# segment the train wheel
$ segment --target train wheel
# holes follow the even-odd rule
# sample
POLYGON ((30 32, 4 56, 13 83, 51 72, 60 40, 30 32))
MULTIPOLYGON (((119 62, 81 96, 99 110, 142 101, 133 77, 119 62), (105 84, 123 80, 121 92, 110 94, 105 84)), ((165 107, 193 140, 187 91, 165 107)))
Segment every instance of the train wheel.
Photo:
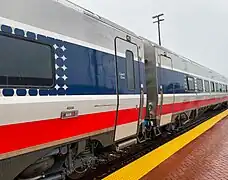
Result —
POLYGON ((72 174, 68 175, 68 178, 72 180, 77 180, 85 176, 85 175, 88 171, 89 168, 87 167, 82 167, 75 169, 75 170, 72 174))
POLYGON ((95 141, 90 141, 85 150, 79 154, 77 154, 77 150, 73 148, 69 157, 71 159, 67 158, 65 164, 67 165, 65 166, 69 168, 68 178, 72 180, 76 180, 81 178, 85 176, 87 173, 89 171, 95 168, 96 162, 97 162, 97 158, 95 155, 101 146, 100 142, 93 140, 95 141))

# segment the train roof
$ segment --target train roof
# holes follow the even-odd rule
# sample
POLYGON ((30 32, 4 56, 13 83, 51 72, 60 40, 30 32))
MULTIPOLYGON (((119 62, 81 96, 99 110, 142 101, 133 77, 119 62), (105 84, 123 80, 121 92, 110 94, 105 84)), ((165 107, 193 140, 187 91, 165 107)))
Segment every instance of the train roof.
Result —
MULTIPOLYGON (((131 36, 132 41, 140 45, 140 47, 143 47, 141 39, 135 33, 120 26, 85 9, 72 3, 68 0, 47 0, 43 1, 37 0, 22 0, 18 1, 12 0, 0 0, 2 6, 0 6, 0 18, 3 24, 15 27, 19 27, 28 31, 39 33, 46 36, 50 36, 59 39, 80 45, 92 48, 100 51, 104 51, 108 53, 113 53, 114 48, 114 39, 117 37, 126 38, 126 34, 127 35, 131 36)), ((120 48, 119 53, 123 53, 120 48)))
POLYGON ((71 8, 79 12, 97 20, 98 20, 111 27, 119 30, 124 32, 128 34, 139 38, 139 36, 137 36, 134 32, 119 25, 99 15, 76 4, 69 0, 53 0, 51 1, 55 1, 62 4, 63 5, 69 8, 71 8))

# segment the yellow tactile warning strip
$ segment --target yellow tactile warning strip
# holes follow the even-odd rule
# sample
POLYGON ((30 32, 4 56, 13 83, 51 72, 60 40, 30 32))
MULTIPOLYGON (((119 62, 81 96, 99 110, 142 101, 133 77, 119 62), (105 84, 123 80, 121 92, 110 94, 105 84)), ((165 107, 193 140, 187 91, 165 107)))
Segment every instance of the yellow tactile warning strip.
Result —
POLYGON ((157 166, 171 156, 176 152, 192 141, 206 131, 216 124, 218 122, 227 116, 228 116, 228 110, 227 110, 223 112, 210 119, 187 132, 172 140, 156 149, 149 153, 117 171, 110 175, 104 178, 103 180, 138 180, 148 173, 157 166))

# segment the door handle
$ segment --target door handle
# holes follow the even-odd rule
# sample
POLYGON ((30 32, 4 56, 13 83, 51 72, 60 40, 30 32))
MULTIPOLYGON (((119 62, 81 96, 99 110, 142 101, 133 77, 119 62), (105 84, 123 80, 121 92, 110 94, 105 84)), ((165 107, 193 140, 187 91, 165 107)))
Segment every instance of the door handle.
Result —
POLYGON ((163 103, 163 88, 161 84, 160 86, 160 96, 161 94, 160 101, 160 107, 159 116, 161 120, 162 109, 163 103))

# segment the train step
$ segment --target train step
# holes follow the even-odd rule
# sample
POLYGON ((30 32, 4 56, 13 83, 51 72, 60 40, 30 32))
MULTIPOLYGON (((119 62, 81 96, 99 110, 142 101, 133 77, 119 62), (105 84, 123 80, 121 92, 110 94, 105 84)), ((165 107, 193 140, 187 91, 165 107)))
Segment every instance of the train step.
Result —
POLYGON ((116 151, 119 151, 127 147, 132 145, 137 144, 137 139, 135 138, 133 139, 131 139, 123 142, 116 145, 116 151))

